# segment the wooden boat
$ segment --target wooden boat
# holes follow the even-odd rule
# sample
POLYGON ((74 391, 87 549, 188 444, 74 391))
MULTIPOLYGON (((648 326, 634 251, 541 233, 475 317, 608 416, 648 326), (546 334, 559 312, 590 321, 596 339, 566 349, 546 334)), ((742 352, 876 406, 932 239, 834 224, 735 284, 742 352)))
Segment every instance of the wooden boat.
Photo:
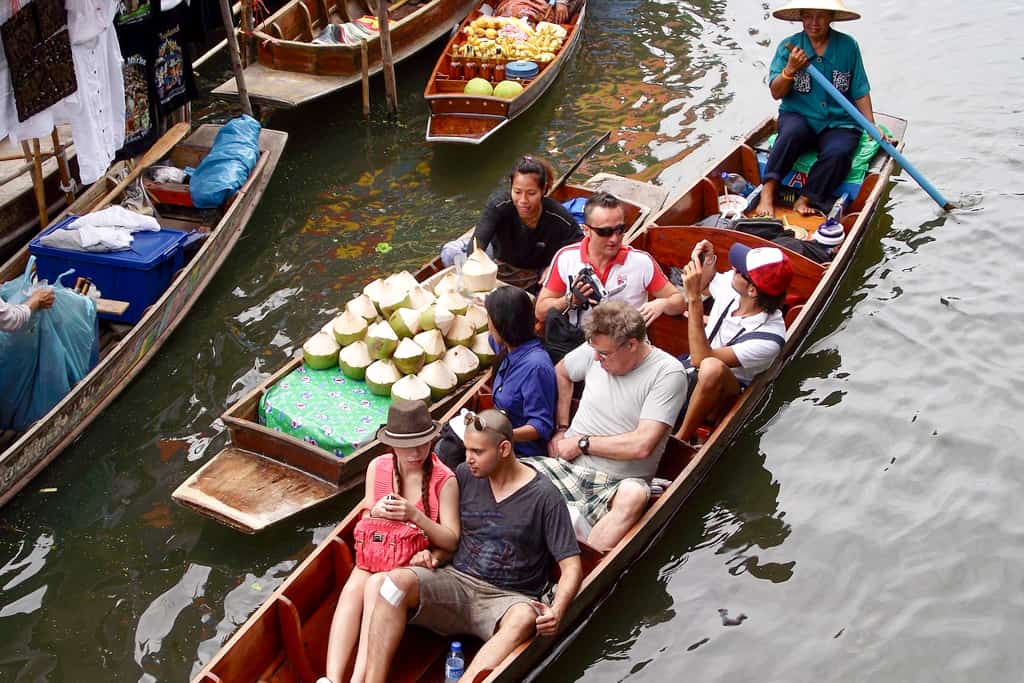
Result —
MULTIPOLYGON (((562 634, 554 638, 535 638, 521 645, 494 670, 482 673, 476 681, 520 681, 531 674, 607 596, 624 571, 657 538, 765 396, 771 384, 806 338, 813 323, 833 295, 839 280, 863 239, 895 165, 891 159, 878 155, 843 221, 847 235, 834 260, 825 267, 792 252, 794 277, 788 292, 796 301, 786 313, 787 335, 781 354, 768 370, 758 376, 717 424, 708 426, 704 443, 698 447, 670 438, 657 475, 671 482, 619 544, 606 554, 581 544, 585 579, 563 622, 562 634)), ((324 671, 330 623, 340 591, 353 566, 352 530, 360 512, 354 511, 328 535, 193 679, 194 683, 229 683, 255 681, 312 681, 324 671)), ((729 247, 737 240, 754 247, 770 244, 760 238, 731 230, 687 226, 716 211, 720 171, 743 171, 747 179, 758 178, 755 147, 775 128, 772 120, 755 129, 741 144, 671 203, 632 243, 651 252, 664 268, 684 266, 698 240, 710 239, 724 271, 729 247)), ((389 681, 441 681, 448 641, 424 630, 409 626, 390 670, 389 681)), ((648 330, 653 343, 676 355, 688 352, 685 318, 662 316, 648 330)), ((901 140, 905 132, 906 121, 878 116, 901 140)), ((467 405, 476 409, 490 406, 490 396, 483 390, 467 405)), ((479 644, 466 639, 470 656, 479 644)))
MULTIPOLYGON (((579 44, 587 6, 584 2, 570 24, 561 26, 567 33, 554 59, 547 63, 539 64, 540 70, 536 76, 525 82, 523 91, 511 100, 492 96, 467 95, 462 92, 469 79, 452 77, 452 57, 454 50, 464 45, 466 40, 463 30, 482 15, 478 6, 463 22, 459 31, 452 38, 435 66, 424 93, 431 111, 426 134, 427 142, 443 142, 480 144, 534 104, 550 87, 579 44)), ((484 0, 480 5, 489 4, 484 0)))
MULTIPOLYGON (((160 219, 164 226, 187 230, 204 227, 210 231, 196 251, 176 274, 167 289, 135 325, 101 323, 100 362, 53 409, 24 432, 0 431, 0 505, 5 503, 66 448, 140 372, 184 318, 225 260, 240 236, 260 199, 277 164, 287 139, 287 133, 264 129, 260 135, 260 156, 247 182, 219 211, 216 224, 209 228, 210 219, 181 214, 173 219, 169 211, 160 219)), ((171 151, 170 158, 178 167, 195 166, 208 152, 221 126, 207 124, 201 126, 171 151)), ((73 214, 87 213, 107 198, 103 196, 118 187, 106 176, 96 183, 67 210, 73 214)), ((22 275, 28 259, 27 246, 0 268, 0 282, 22 275)), ((166 134, 181 139, 189 124, 179 124, 166 134)))
MULTIPOLYGON (((303 364, 301 358, 295 358, 231 406, 222 416, 232 442, 183 482, 171 495, 178 503, 245 533, 256 533, 337 497, 362 482, 368 462, 387 449, 374 439, 342 458, 297 438, 268 428, 259 422, 259 403, 266 392, 303 364)), ((640 202, 649 202, 657 209, 667 193, 660 188, 610 174, 598 174, 581 187, 558 182, 551 195, 560 201, 587 196, 598 189, 614 190, 624 197, 628 224, 638 229, 652 215, 653 209, 640 202)), ((462 408, 486 379, 486 375, 430 408, 435 417, 462 408)), ((438 256, 415 273, 417 281, 431 285, 446 271, 438 256)))
MULTIPOLYGON (((375 4, 365 0, 292 0, 255 28, 254 36, 258 46, 258 60, 244 69, 244 76, 250 100, 269 107, 293 108, 361 81, 362 59, 361 45, 316 44, 312 42, 329 24, 341 25, 375 15, 375 4)), ((427 0, 415 3, 409 0, 398 0, 389 7, 393 62, 397 64, 449 33, 473 5, 473 0, 427 0)), ((380 39, 376 34, 368 39, 368 71, 371 76, 382 70, 380 39)), ((237 99, 237 87, 233 78, 213 90, 214 95, 237 99)))
MULTIPOLYGON (((16 158, 23 153, 21 147, 6 139, 0 142, 0 200, 0 262, 5 261, 20 249, 39 229, 39 211, 31 172, 25 168, 27 162, 16 158)), ((58 160, 52 154, 52 139, 41 139, 41 154, 48 157, 43 160, 44 198, 48 217, 53 218, 68 206, 66 194, 61 190, 58 160)), ((64 152, 71 174, 77 174, 77 162, 68 126, 60 126, 60 142, 66 147, 64 152)))

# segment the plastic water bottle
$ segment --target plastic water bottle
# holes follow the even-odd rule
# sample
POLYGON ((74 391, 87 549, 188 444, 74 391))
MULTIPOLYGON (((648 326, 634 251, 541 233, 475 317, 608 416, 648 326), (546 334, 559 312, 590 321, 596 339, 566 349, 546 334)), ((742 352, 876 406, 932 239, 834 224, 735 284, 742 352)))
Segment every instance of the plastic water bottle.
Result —
POLYGON ((722 172, 721 176, 724 185, 730 193, 745 197, 753 191, 754 186, 745 179, 741 174, 722 172))
POLYGON ((461 642, 457 641, 453 641, 445 663, 445 683, 454 683, 460 680, 464 672, 465 668, 461 642))

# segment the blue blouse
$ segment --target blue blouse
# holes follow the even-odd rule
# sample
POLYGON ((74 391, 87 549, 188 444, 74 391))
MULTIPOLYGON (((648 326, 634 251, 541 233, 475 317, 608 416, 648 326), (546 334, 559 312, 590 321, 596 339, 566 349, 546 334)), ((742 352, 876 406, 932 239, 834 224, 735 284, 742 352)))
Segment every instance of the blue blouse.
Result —
MULTIPOLYGON (((534 339, 509 352, 497 370, 493 386, 493 398, 495 407, 505 412, 511 421, 513 428, 532 425, 541 437, 537 440, 515 443, 515 452, 524 457, 547 455, 547 442, 553 434, 557 392, 555 371, 549 356, 539 340, 534 339)), ((491 346, 496 346, 492 337, 491 346)))

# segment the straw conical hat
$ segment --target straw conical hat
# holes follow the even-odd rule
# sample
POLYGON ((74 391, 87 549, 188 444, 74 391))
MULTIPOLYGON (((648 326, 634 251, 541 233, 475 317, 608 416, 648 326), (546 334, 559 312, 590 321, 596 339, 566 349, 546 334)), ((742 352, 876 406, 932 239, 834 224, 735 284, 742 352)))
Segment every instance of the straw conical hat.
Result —
POLYGON ((833 21, 847 21, 859 19, 861 15, 857 12, 848 9, 841 0, 792 0, 772 13, 775 18, 787 21, 801 21, 800 12, 804 10, 823 10, 835 12, 833 21))

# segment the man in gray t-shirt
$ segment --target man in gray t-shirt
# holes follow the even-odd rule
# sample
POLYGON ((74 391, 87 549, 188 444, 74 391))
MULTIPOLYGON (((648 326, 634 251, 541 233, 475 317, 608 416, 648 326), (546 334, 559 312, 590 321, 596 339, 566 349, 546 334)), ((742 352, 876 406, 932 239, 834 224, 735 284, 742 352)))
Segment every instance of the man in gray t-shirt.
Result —
POLYGON ((585 328, 589 342, 569 353, 556 367, 558 390, 557 414, 558 430, 549 444, 549 457, 524 460, 551 479, 567 500, 593 527, 588 536, 587 543, 599 550, 610 550, 642 515, 650 495, 648 483, 656 472, 673 424, 678 418, 688 392, 685 370, 678 360, 647 342, 644 318, 637 310, 619 301, 607 301, 596 307, 585 328), (574 382, 585 381, 580 404, 570 426, 569 417, 574 382))

